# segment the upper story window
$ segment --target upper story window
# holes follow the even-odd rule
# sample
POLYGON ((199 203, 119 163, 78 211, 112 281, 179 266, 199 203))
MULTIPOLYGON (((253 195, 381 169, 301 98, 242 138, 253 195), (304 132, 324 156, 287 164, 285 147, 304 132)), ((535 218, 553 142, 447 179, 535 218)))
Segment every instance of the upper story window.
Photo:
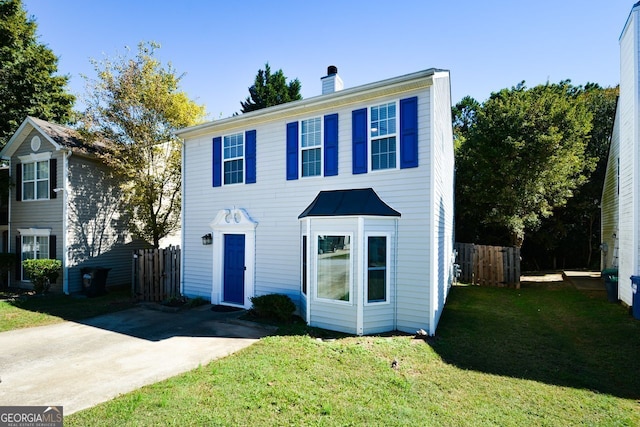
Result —
POLYGON ((370 112, 370 136, 371 170, 392 169, 397 167, 397 124, 396 103, 392 102, 371 107, 370 112))
POLYGON ((301 121, 301 165, 302 177, 318 176, 322 175, 322 122, 320 117, 316 118, 301 121))
POLYGON ((37 161, 22 164, 22 200, 34 200, 49 199, 49 179, 50 175, 49 170, 49 160, 37 161))
POLYGON ((244 139, 242 133, 235 134, 226 136, 225 135, 223 144, 224 180, 225 185, 229 184, 242 183, 244 174, 244 139))

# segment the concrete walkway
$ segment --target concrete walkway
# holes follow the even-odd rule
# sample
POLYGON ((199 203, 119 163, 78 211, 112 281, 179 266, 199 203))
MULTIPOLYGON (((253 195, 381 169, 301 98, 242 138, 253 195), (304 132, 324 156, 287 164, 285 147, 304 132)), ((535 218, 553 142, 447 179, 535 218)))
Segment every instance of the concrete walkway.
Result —
POLYGON ((561 273, 564 280, 572 284, 575 288, 580 290, 601 291, 606 291, 604 282, 599 271, 574 271, 566 270, 561 273))
POLYGON ((193 369, 246 347, 273 331, 252 323, 238 320, 240 313, 216 313, 208 305, 175 313, 151 310, 141 307, 89 319, 81 323, 73 322, 17 330, 0 333, 0 406, 15 405, 62 405, 65 415, 90 407, 141 387, 193 369))

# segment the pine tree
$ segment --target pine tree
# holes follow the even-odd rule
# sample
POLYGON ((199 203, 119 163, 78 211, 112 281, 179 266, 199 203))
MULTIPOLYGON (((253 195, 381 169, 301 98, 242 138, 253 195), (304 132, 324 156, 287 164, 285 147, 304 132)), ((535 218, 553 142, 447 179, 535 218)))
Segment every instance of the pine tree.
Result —
POLYGON ((43 44, 38 42, 36 34, 37 24, 33 18, 28 18, 21 0, 0 0, 0 147, 5 144, 27 115, 63 124, 68 122, 72 116, 72 108, 76 98, 65 90, 69 77, 56 74, 58 70, 58 59, 51 50, 43 44))
POLYGON ((250 96, 245 99, 241 104, 242 108, 240 112, 245 113, 280 104, 302 99, 300 92, 301 84, 297 78, 287 84, 286 79, 281 68, 272 75, 269 64, 267 63, 264 70, 259 70, 254 83, 249 89, 250 96))

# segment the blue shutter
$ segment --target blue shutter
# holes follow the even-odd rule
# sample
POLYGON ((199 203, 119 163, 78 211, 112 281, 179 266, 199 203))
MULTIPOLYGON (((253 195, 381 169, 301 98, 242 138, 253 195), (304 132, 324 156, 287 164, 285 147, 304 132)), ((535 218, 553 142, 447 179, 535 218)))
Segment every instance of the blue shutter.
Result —
POLYGON ((57 193, 55 190, 57 187, 57 159, 53 158, 49 160, 49 183, 50 199, 54 199, 57 198, 57 193))
POLYGON ((367 173, 368 166, 367 147, 367 126, 367 108, 352 111, 352 169, 353 174, 358 174, 367 173))
POLYGON ((16 196, 16 201, 21 201, 22 199, 22 164, 17 162, 16 167, 16 173, 15 178, 16 186, 15 184, 16 196))
POLYGON ((252 183, 256 183, 256 130, 252 130, 245 133, 245 160, 246 158, 245 182, 248 184, 252 183))
POLYGON ((292 122, 287 124, 286 135, 286 164, 287 170, 286 172, 287 180, 294 180, 298 179, 298 122, 292 122))
POLYGON ((221 186, 222 170, 222 137, 217 137, 213 139, 213 165, 212 169, 213 173, 213 180, 212 178, 213 187, 217 187, 221 186))
POLYGON ((400 168, 409 168, 418 167, 418 122, 417 97, 413 97, 400 100, 400 168))
POLYGON ((338 175, 338 114, 325 115, 324 119, 324 176, 333 176, 338 175))

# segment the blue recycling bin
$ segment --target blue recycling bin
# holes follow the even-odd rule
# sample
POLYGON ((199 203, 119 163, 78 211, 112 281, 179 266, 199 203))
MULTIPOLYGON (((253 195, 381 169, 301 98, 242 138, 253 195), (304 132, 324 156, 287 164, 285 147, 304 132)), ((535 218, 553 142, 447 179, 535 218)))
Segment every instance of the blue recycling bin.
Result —
POLYGON ((640 276, 631 276, 632 300, 632 314, 635 319, 640 319, 640 276))

